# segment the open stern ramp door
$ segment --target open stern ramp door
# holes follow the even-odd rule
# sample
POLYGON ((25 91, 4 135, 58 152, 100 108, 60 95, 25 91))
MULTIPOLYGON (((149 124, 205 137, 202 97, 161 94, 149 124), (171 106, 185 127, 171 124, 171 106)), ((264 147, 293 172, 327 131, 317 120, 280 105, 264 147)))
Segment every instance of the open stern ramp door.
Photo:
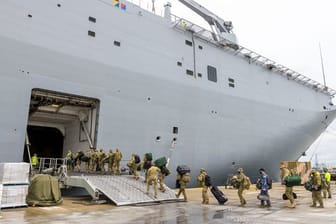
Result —
POLYGON ((136 180, 132 176, 126 175, 119 176, 101 175, 84 175, 80 176, 71 176, 67 177, 64 184, 68 186, 79 187, 85 188, 90 194, 94 199, 98 199, 100 193, 104 194, 108 198, 112 201, 118 206, 127 205, 149 203, 157 203, 165 201, 178 201, 173 190, 169 189, 166 185, 165 189, 165 193, 158 190, 157 198, 154 198, 154 193, 153 186, 150 186, 149 194, 146 194, 147 189, 147 185, 144 181, 144 177, 140 177, 140 179, 136 180))

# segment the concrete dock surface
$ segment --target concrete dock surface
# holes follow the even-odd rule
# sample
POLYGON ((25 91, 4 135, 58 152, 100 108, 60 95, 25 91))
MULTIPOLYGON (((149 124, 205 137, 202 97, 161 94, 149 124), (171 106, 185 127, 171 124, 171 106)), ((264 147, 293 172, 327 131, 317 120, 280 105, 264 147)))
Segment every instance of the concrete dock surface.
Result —
MULTIPOLYGON (((307 191, 302 187, 294 187, 294 191, 298 196, 296 208, 287 208, 289 202, 282 200, 282 195, 284 191, 284 187, 277 183, 273 183, 273 188, 270 192, 272 204, 272 208, 259 208, 260 201, 257 198, 259 191, 252 186, 250 190, 243 191, 248 204, 244 207, 238 207, 239 201, 236 189, 225 189, 225 187, 218 187, 228 196, 229 200, 225 205, 219 205, 209 190, 210 201, 210 205, 201 205, 201 188, 193 188, 187 190, 188 202, 166 203, 146 205, 128 206, 123 206, 119 207, 109 204, 93 205, 87 202, 91 199, 80 197, 65 197, 62 205, 51 207, 34 207, 20 208, 2 209, 1 214, 0 223, 47 223, 56 224, 67 223, 71 224, 82 223, 107 223, 162 224, 175 224, 214 223, 247 223, 251 224, 292 223, 321 223, 336 224, 336 210, 335 199, 336 195, 331 199, 324 199, 324 208, 311 208, 312 201, 311 196, 311 192, 307 191)), ((333 191, 336 185, 332 185, 333 191)))

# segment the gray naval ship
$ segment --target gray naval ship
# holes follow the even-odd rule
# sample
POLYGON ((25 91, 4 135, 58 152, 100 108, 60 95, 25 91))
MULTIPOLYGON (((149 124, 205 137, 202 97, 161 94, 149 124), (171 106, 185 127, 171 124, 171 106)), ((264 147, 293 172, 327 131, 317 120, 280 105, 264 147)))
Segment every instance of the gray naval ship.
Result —
MULTIPOLYGON (((279 161, 297 159, 319 136, 336 117, 332 99, 336 92, 328 87, 254 52, 238 44, 230 22, 222 19, 192 0, 179 0, 186 6, 204 18, 211 26, 208 30, 170 13, 171 3, 166 3, 163 16, 159 16, 128 1, 96 0, 0 0, 0 7, 0 103, 0 162, 29 161, 25 144, 29 138, 31 153, 36 153, 41 157, 64 157, 68 150, 84 150, 92 148, 114 149, 118 146, 123 153, 123 159, 129 159, 132 153, 142 154, 152 152, 155 158, 166 156, 169 160, 169 167, 173 172, 178 164, 188 164, 192 169, 192 176, 196 177, 201 167, 205 167, 215 183, 223 184, 228 174, 233 173, 239 167, 243 167, 249 176, 256 176, 258 168, 263 167, 275 178, 279 175, 279 161)), ((174 182, 174 174, 166 179, 171 187, 174 182)))

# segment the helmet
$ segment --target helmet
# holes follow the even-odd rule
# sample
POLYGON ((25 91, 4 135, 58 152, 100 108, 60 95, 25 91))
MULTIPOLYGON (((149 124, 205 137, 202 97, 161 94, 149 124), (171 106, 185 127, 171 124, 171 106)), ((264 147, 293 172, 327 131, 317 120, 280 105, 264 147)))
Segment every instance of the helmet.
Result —
POLYGON ((205 172, 205 168, 201 168, 200 171, 201 172, 205 172))
POLYGON ((328 172, 328 168, 323 168, 324 173, 325 172, 328 172))

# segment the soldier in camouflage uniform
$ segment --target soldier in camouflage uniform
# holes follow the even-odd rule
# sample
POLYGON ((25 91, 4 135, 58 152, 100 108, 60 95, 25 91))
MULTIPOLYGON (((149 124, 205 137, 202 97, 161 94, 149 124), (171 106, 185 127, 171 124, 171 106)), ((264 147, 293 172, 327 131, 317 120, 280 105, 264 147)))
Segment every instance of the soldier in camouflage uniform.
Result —
POLYGON ((202 188, 202 204, 209 204, 209 198, 208 191, 209 187, 207 186, 206 186, 205 182, 205 178, 207 174, 204 168, 201 168, 200 171, 200 173, 198 177, 197 178, 199 184, 202 188))
POLYGON ((137 171, 138 165, 135 160, 135 156, 136 155, 132 154, 131 158, 128 165, 129 165, 129 166, 133 173, 134 177, 134 179, 138 180, 139 178, 139 172, 137 171))
POLYGON ((245 182, 247 178, 244 173, 243 168, 238 168, 237 172, 238 172, 237 176, 237 180, 239 183, 238 194, 240 201, 240 205, 238 206, 243 207, 244 207, 246 203, 246 201, 244 197, 243 196, 243 192, 245 189, 245 182))
POLYGON ((187 202, 187 196, 185 190, 187 184, 190 180, 191 179, 190 174, 191 173, 186 173, 182 175, 178 174, 177 173, 177 177, 176 180, 179 186, 179 191, 177 195, 176 196, 178 199, 181 193, 182 193, 184 197, 184 201, 187 202))
MULTIPOLYGON (((290 205, 289 208, 295 208, 296 206, 296 204, 294 200, 293 193, 293 187, 290 187, 286 186, 285 189, 285 194, 289 200, 290 201, 290 205)), ((281 172, 281 177, 282 185, 285 185, 285 181, 286 177, 290 175, 290 172, 286 167, 284 163, 283 162, 280 166, 281 172)))
POLYGON ((99 166, 101 170, 101 173, 104 174, 105 172, 105 163, 106 155, 103 149, 100 149, 99 154, 99 159, 98 157, 99 162, 99 166))
POLYGON ((160 188, 159 186, 160 191, 165 192, 165 186, 164 181, 165 175, 162 171, 161 169, 158 175, 158 178, 160 186, 160 188))
POLYGON ((114 172, 118 174, 120 174, 121 173, 120 168, 120 162, 122 158, 122 154, 118 148, 117 148, 115 152, 114 159, 114 172))
POLYGON ((112 149, 109 150, 108 159, 108 172, 113 175, 114 173, 113 165, 114 161, 114 154, 112 149))
POLYGON ((154 191, 154 198, 157 198, 158 189, 157 186, 157 182, 159 173, 161 172, 159 168, 155 166, 151 166, 148 170, 147 173, 147 190, 146 194, 149 194, 149 189, 150 185, 153 185, 154 191))
POLYGON ((320 205, 319 208, 324 208, 321 192, 321 177, 319 172, 314 170, 311 171, 311 176, 313 184, 312 195, 313 204, 309 207, 316 207, 316 201, 318 201, 320 205))

